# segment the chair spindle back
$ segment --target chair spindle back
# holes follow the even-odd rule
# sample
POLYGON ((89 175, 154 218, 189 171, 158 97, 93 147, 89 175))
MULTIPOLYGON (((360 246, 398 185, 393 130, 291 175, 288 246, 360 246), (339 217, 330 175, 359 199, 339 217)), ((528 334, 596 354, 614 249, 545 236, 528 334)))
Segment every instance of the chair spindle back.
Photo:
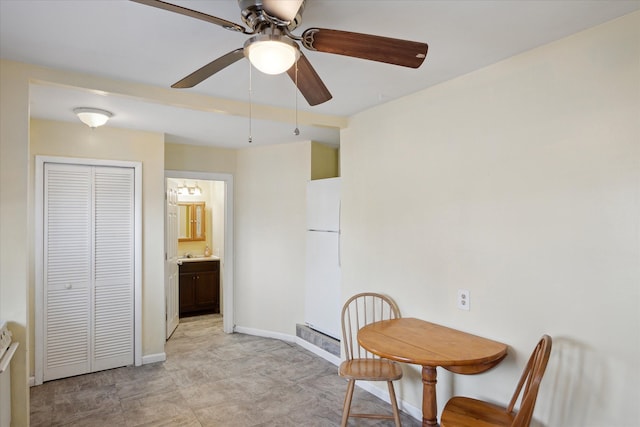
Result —
POLYGON ((400 317, 399 308, 393 300, 385 295, 369 292, 357 294, 348 299, 345 303, 342 310, 342 329, 345 354, 347 360, 371 358, 378 358, 360 346, 357 340, 357 334, 359 329, 371 323, 383 320, 395 319, 400 317))
POLYGON ((533 414, 539 388, 543 376, 549 359, 552 345, 552 341, 551 337, 547 335, 543 335, 533 352, 526 366, 507 409, 507 412, 512 412, 519 397, 522 397, 519 410, 513 422, 512 427, 526 427, 530 424, 533 414))

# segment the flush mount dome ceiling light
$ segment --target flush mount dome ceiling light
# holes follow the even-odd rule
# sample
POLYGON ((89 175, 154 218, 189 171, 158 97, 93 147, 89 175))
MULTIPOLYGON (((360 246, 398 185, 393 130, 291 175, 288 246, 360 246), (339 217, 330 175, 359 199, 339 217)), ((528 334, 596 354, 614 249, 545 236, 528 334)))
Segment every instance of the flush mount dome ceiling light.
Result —
POLYGON ((95 128, 104 125, 114 114, 105 110, 87 107, 80 107, 73 110, 73 111, 78 117, 81 121, 91 128, 95 128))
POLYGON ((298 45, 290 39, 280 35, 258 35, 247 40, 244 45, 244 55, 250 60, 251 64, 259 70, 264 73, 273 75, 282 73, 290 69, 300 56, 300 51, 298 45))

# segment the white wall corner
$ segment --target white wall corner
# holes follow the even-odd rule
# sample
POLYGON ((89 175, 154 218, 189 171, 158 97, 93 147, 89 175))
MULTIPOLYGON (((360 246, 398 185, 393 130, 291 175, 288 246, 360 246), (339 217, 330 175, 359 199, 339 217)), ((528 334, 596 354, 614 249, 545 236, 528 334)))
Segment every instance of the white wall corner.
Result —
POLYGON ((148 355, 144 355, 142 358, 142 363, 143 365, 166 361, 166 353, 163 352, 161 353, 152 354, 148 355))

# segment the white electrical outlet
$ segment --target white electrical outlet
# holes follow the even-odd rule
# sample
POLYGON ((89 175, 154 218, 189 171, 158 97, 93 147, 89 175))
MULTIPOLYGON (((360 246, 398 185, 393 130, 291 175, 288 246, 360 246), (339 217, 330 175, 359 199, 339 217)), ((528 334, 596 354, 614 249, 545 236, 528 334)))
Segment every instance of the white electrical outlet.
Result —
POLYGON ((462 310, 467 310, 467 312, 470 308, 470 291, 465 289, 459 289, 457 293, 457 307, 462 310))

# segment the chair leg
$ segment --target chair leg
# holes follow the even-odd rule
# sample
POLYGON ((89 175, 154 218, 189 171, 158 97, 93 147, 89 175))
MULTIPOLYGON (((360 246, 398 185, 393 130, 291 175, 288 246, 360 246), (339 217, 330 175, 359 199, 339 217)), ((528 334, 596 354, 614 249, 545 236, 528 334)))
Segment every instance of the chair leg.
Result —
POLYGON ((343 406, 343 413, 342 418, 341 427, 345 427, 347 426, 350 410, 354 389, 355 383, 355 379, 349 379, 347 389, 343 406))
POLYGON ((400 416, 395 393, 394 388, 392 381, 387 381, 389 392, 390 399, 393 411, 394 420, 395 420, 396 427, 401 427, 400 416))

